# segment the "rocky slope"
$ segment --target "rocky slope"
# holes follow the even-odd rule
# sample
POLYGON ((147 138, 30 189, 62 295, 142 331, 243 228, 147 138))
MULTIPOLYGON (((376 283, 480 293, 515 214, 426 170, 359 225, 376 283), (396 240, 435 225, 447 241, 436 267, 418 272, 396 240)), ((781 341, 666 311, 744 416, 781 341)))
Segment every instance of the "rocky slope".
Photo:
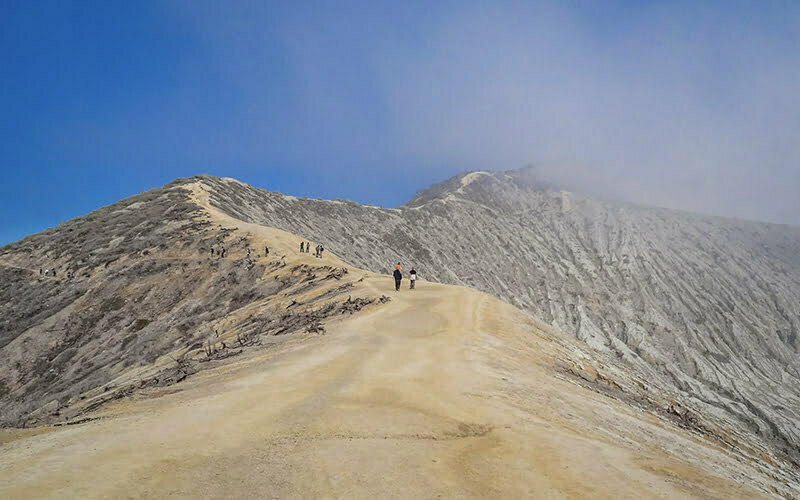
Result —
MULTIPOLYGON (((642 391, 643 382, 618 365, 617 361, 538 321, 522 311, 474 289, 429 283, 414 290, 393 291, 391 277, 350 269, 352 293, 367 296, 392 295, 390 302, 326 320, 326 335, 295 333, 279 344, 252 348, 172 387, 141 387, 133 397, 120 399, 85 413, 79 426, 0 430, 0 498, 74 497, 79 498, 137 497, 234 498, 398 497, 429 498, 697 498, 710 499, 788 497, 800 495, 800 484, 773 463, 750 460, 709 433, 701 433, 665 408, 670 393, 642 391)), ((308 256, 287 256, 288 267, 308 256)))
POLYGON ((150 387, 170 384, 251 348, 267 348, 293 336, 322 331, 330 318, 382 304, 380 295, 359 293, 359 276, 350 265, 386 274, 398 260, 417 269, 423 280, 469 285, 495 295, 594 347, 593 353, 574 346, 559 366, 561 376, 673 423, 714 443, 771 478, 770 491, 789 497, 798 489, 800 376, 797 358, 800 285, 800 229, 717 218, 596 200, 557 190, 524 170, 504 173, 475 172, 461 175, 423 191, 396 210, 361 205, 345 200, 310 200, 265 191, 232 180, 203 176, 178 180, 0 249, 0 424, 31 425, 75 419, 109 401, 150 387), (304 239, 327 247, 323 260, 297 251, 304 239))
POLYGON ((613 354, 644 374, 655 385, 677 389, 680 395, 678 403, 727 432, 734 441, 753 442, 772 451, 794 469, 800 468, 800 272, 800 228, 728 219, 591 199, 539 181, 530 169, 498 173, 474 172, 460 175, 421 192, 401 208, 386 209, 340 200, 301 199, 255 188, 235 181, 208 177, 195 178, 210 189, 212 204, 237 219, 281 228, 319 242, 355 266, 386 273, 397 260, 416 268, 423 279, 476 287, 521 308, 598 349, 613 354))
POLYGON ((379 297, 358 297, 350 291, 355 279, 339 261, 312 258, 311 253, 289 264, 283 256, 301 240, 273 229, 250 227, 203 208, 193 193, 180 182, 130 198, 0 249, 0 425, 22 426, 66 421, 106 402, 128 395, 140 388, 173 384, 201 369, 253 346, 267 346, 281 342, 291 334, 323 331, 325 319, 378 302, 379 297), (223 259, 218 251, 227 250, 223 259))

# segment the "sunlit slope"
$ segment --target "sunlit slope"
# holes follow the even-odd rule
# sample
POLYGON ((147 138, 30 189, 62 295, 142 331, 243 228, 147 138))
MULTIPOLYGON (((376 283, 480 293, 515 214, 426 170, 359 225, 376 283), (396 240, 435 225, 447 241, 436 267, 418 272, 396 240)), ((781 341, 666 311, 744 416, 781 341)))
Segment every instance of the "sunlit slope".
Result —
POLYGON ((321 330, 326 319, 381 303, 379 297, 360 296, 351 289, 361 276, 351 272, 343 262, 326 252, 321 259, 298 251, 301 238, 276 229, 246 224, 209 209, 199 200, 204 193, 173 184, 122 201, 0 249, 0 425, 22 427, 79 420, 85 412, 143 388, 175 384, 194 373, 248 351, 278 344, 292 337, 321 330))
POLYGON ((597 364, 582 350, 521 312, 485 294, 464 288, 424 283, 416 290, 391 291, 390 277, 370 275, 356 286, 366 295, 392 293, 389 304, 330 322, 325 335, 287 342, 267 352, 187 379, 176 393, 155 389, 133 400, 121 400, 92 415, 101 419, 28 437, 10 433, 0 455, 0 497, 204 496, 219 497, 346 497, 579 496, 616 498, 669 497, 756 497, 770 490, 772 479, 739 462, 720 447, 657 416, 581 386, 562 374, 565 366, 584 358, 586 365, 597 364))
POLYGON ((296 234, 238 219, 215 207, 215 187, 205 179, 178 181, 0 249, 0 268, 17 292, 4 295, 0 379, 7 381, 0 417, 32 426, 57 423, 71 426, 0 430, 0 497, 185 496, 305 497, 310 496, 476 496, 707 497, 798 496, 798 475, 766 447, 749 440, 741 429, 686 407, 679 392, 610 355, 597 351, 499 300, 471 289, 437 285, 423 279, 418 290, 395 292, 390 277, 358 269, 334 255, 348 249, 328 248, 322 259, 298 251, 305 230, 320 223, 322 212, 297 212, 296 234), (78 270, 77 281, 37 277, 36 268, 43 261, 78 270), (19 314, 27 295, 47 291, 49 299, 19 314), (226 258, 210 258, 210 246, 227 248, 226 258), (153 321, 136 330, 143 313, 153 321), (86 315, 92 319, 88 329, 80 328, 86 315))
POLYGON ((185 182, 202 182, 210 188, 213 206, 239 219, 285 229, 323 242, 354 266, 386 273, 397 259, 416 266, 422 276, 441 282, 475 287, 514 305, 597 349, 615 356, 659 385, 680 391, 679 404, 731 431, 734 439, 767 448, 791 469, 800 471, 800 268, 800 228, 693 214, 679 211, 611 202, 561 190, 540 181, 532 170, 464 173, 426 189, 400 208, 384 209, 341 200, 300 199, 205 175, 185 182))

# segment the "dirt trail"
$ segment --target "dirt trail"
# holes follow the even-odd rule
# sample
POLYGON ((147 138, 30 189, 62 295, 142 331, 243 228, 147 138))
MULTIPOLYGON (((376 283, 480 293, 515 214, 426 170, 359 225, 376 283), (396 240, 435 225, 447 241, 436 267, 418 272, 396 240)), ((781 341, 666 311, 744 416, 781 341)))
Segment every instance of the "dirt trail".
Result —
MULTIPOLYGON (((332 324, 327 335, 290 343, 275 352, 202 374, 183 383, 181 392, 119 402, 103 410, 104 419, 33 436, 9 436, 0 450, 0 497, 163 497, 171 495, 215 497, 455 497, 520 496, 630 498, 703 496, 726 498, 759 494, 698 467, 728 467, 725 457, 670 428, 641 420, 634 412, 610 400, 553 377, 548 340, 530 333, 531 321, 512 308, 474 290, 423 283, 416 291, 401 290, 388 305, 332 324), (670 457, 658 443, 670 443, 698 463, 683 462, 670 457)), ((391 287, 390 277, 370 276, 362 286, 377 293, 391 287)))
MULTIPOLYGON (((757 497, 763 494, 738 483, 750 470, 694 436, 628 406, 558 378, 555 368, 563 345, 525 313, 475 290, 420 282, 417 290, 394 291, 391 277, 364 273, 353 294, 393 297, 389 303, 328 323, 326 335, 300 335, 269 351, 194 376, 173 387, 158 389, 110 404, 91 416, 101 419, 74 426, 48 429, 0 431, 0 498, 197 497, 236 498, 386 498, 537 497, 542 498, 757 497)), ((270 245, 270 255, 287 256, 288 263, 321 261, 297 252, 301 238, 277 230, 239 223, 209 209, 213 222, 251 234, 253 246, 270 245)), ((335 267, 345 264, 327 253, 321 262, 335 267)), ((198 201, 205 202, 202 191, 194 187, 198 201)))

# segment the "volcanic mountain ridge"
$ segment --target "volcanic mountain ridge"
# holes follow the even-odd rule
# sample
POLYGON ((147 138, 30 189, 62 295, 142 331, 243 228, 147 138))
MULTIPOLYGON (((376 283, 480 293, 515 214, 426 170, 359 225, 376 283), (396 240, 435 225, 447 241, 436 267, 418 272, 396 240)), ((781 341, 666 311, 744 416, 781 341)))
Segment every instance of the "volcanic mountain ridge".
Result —
MULTIPOLYGON (((363 206, 344 200, 310 200, 268 192, 232 180, 203 176, 178 180, 0 249, 3 319, 0 325, 0 418, 5 426, 74 423, 92 417, 113 401, 183 381, 201 369, 216 368, 295 339, 312 342, 335 319, 392 305, 380 287, 362 285, 373 278, 358 267, 380 273, 399 260, 416 267, 424 280, 474 285, 548 322, 529 328, 561 346, 551 358, 551 374, 672 424, 713 444, 759 472, 736 472, 764 490, 790 497, 797 492, 797 351, 798 229, 599 201, 555 189, 523 170, 503 173, 470 172, 431 187, 397 210, 363 206), (327 248, 323 259, 297 255, 299 242, 310 240, 327 248), (577 342, 562 336, 558 328, 578 338, 577 342)), ((521 363, 530 356, 529 345, 516 352, 521 363)))

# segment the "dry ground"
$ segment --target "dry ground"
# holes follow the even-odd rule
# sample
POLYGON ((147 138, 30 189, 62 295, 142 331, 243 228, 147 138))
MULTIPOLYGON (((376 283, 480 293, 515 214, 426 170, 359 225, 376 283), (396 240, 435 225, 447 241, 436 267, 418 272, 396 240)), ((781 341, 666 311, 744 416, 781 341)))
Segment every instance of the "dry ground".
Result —
MULTIPOLYGON (((469 289, 423 283, 417 290, 395 293, 391 304, 332 323, 326 335, 295 340, 272 352, 193 377, 175 389, 154 391, 143 397, 121 401, 102 410, 99 421, 32 434, 28 431, 6 431, 0 462, 0 497, 164 497, 169 496, 238 497, 531 497, 753 497, 759 493, 722 476, 735 474, 738 465, 722 453, 653 418, 554 376, 556 344, 524 314, 484 294, 469 289)), ((370 275, 361 286, 386 293, 391 278, 370 275)))
MULTIPOLYGON (((353 294, 393 296, 390 303, 330 322, 325 335, 299 335, 273 349, 194 376, 176 386, 150 390, 104 407, 91 416, 98 420, 67 427, 0 431, 0 498, 195 497, 226 498, 370 498, 536 497, 541 498, 754 498, 764 494, 746 485, 753 471, 713 445, 651 415, 577 385, 558 375, 559 360, 570 342, 521 311, 476 290, 421 282, 416 290, 394 292, 391 278, 364 272, 353 294)), ((195 190, 196 200, 205 206, 212 221, 248 233, 256 245, 270 244, 271 254, 286 255, 290 263, 320 260, 295 253, 300 237, 230 219, 209 207, 202 190, 195 190)), ((346 265, 328 254, 321 262, 335 266, 346 265)))

